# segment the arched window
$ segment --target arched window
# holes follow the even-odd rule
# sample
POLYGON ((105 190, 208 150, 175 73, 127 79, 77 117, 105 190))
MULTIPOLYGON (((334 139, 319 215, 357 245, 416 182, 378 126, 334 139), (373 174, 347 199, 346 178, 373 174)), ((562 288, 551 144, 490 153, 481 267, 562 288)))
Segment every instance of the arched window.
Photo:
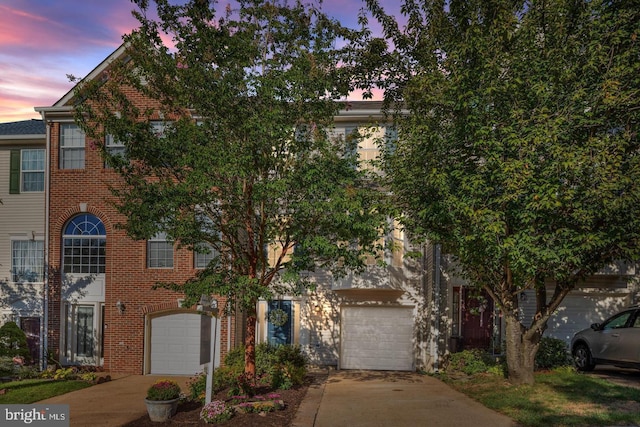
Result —
POLYGON ((64 229, 63 238, 63 271, 66 273, 75 273, 96 274, 105 272, 106 240, 106 231, 103 223, 96 216, 89 214, 80 214, 70 220, 64 229))

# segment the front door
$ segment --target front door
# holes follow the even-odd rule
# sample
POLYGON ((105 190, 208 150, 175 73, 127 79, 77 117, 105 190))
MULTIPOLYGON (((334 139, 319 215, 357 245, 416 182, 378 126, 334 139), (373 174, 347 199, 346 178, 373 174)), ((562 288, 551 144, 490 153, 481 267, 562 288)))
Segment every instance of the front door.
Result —
POLYGON ((104 304, 100 303, 94 304, 71 304, 67 303, 64 308, 65 318, 65 328, 63 360, 63 364, 97 365, 101 365, 103 361, 103 340, 104 328, 103 324, 104 314, 104 304))
POLYGON ((463 338, 463 345, 465 349, 479 349, 490 350, 493 332, 494 310, 494 304, 490 297, 484 291, 480 292, 462 287, 463 297, 461 311, 461 334, 463 338))
POLYGON ((292 301, 286 300, 273 300, 268 302, 268 308, 267 321, 268 319, 267 341, 271 344, 277 345, 284 344, 292 344, 293 315, 292 305, 292 301))
POLYGON ((39 365, 40 359, 40 317, 20 317, 20 327, 25 333, 31 357, 31 362, 36 365, 39 365))
POLYGON ((76 348, 75 355, 80 360, 86 360, 94 357, 94 306, 78 306, 76 310, 76 335, 75 333, 76 348))

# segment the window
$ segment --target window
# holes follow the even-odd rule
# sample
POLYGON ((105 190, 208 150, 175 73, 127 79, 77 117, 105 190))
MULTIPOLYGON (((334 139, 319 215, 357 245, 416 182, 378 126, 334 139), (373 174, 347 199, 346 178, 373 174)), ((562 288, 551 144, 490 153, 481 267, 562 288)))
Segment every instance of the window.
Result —
POLYGON ((44 278, 44 242, 41 240, 12 240, 12 266, 11 273, 13 282, 26 282, 30 283, 37 282, 42 282, 44 278))
POLYGON ((171 122, 157 121, 150 121, 151 132, 156 136, 162 138, 164 138, 166 133, 169 129, 171 125, 171 122))
POLYGON ((347 153, 347 154, 351 155, 355 155, 358 150, 361 136, 357 126, 346 126, 344 135, 347 153))
POLYGON ((603 330, 625 328, 631 316, 635 312, 631 311, 626 311, 616 315, 605 322, 602 327, 603 330))
POLYGON ((158 233, 147 242, 147 250, 148 268, 173 268, 173 242, 167 240, 166 233, 158 233))
POLYGON ((198 269, 203 269, 207 267, 211 261, 217 258, 218 254, 215 248, 211 244, 207 243, 202 243, 199 248, 207 250, 209 251, 207 253, 195 251, 194 254, 194 267, 198 269))
POLYGON ((44 191, 45 159, 45 149, 16 149, 10 151, 10 194, 18 194, 22 192, 40 192, 44 191))
MULTIPOLYGON (((105 147, 106 151, 110 156, 126 158, 126 148, 124 144, 113 137, 113 135, 106 135, 105 140, 105 147)), ((111 167, 105 162, 105 168, 111 167)))
MULTIPOLYGON (((218 258, 219 253, 215 247, 210 243, 206 242, 202 242, 195 248, 199 250, 194 250, 194 268, 203 269, 207 267, 212 260, 218 258)), ((202 213, 198 213, 197 218, 201 226, 201 231, 207 235, 216 234, 218 241, 221 237, 220 234, 215 229, 214 223, 210 217, 202 213)))
POLYGON ((106 250, 106 232, 103 224, 96 216, 89 214, 82 214, 73 218, 67 225, 64 230, 63 241, 63 272, 68 273, 100 274, 105 272, 106 250))
POLYGON ((94 315, 94 308, 90 306, 78 306, 76 312, 76 355, 82 357, 93 357, 94 349, 94 335, 93 331, 94 315))
POLYGON ((60 169, 83 169, 85 162, 85 136, 79 127, 73 124, 60 124, 60 169))

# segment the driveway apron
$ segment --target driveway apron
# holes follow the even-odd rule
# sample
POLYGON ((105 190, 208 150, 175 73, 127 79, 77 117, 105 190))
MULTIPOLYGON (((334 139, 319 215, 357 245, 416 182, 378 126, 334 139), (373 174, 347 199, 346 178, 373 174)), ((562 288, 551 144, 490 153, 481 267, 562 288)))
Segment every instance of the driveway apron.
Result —
POLYGON ((476 427, 486 427, 515 426, 513 420, 487 408, 463 394, 458 392, 435 378, 408 372, 352 371, 330 372, 322 392, 313 427, 361 427, 392 426, 396 427, 437 426, 451 426, 472 425, 476 427))

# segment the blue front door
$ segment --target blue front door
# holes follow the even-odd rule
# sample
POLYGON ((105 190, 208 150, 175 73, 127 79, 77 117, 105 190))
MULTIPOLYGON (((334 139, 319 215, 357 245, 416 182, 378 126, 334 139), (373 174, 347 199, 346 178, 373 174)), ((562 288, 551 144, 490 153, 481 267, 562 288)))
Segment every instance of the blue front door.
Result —
POLYGON ((277 345, 282 344, 292 344, 292 330, 293 326, 292 315, 292 302, 284 300, 273 300, 268 303, 269 308, 267 317, 268 323, 268 332, 267 337, 269 343, 277 345))

